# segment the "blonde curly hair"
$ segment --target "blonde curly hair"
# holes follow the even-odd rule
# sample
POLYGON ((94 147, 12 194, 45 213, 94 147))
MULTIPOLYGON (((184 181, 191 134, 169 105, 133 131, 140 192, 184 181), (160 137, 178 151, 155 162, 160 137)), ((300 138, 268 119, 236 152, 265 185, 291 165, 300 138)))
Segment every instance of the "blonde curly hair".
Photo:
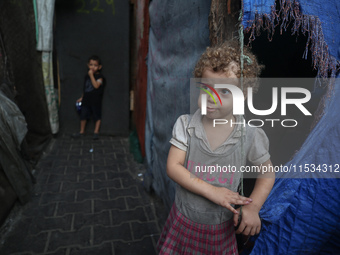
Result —
MULTIPOLYGON (((223 72, 227 74, 232 71, 233 71, 239 79, 241 75, 240 64, 240 53, 241 55, 240 47, 237 41, 227 41, 222 44, 212 47, 207 47, 206 51, 202 54, 194 69, 194 74, 195 78, 202 78, 202 75, 205 69, 210 69, 215 72, 223 72), (236 72, 230 68, 236 65, 237 67, 236 72)), ((252 79, 244 79, 243 87, 245 92, 249 86, 253 88, 253 92, 257 92, 259 85, 257 79, 261 72, 264 66, 259 64, 256 57, 250 50, 248 47, 244 47, 243 53, 246 57, 244 60, 243 77, 252 79)))

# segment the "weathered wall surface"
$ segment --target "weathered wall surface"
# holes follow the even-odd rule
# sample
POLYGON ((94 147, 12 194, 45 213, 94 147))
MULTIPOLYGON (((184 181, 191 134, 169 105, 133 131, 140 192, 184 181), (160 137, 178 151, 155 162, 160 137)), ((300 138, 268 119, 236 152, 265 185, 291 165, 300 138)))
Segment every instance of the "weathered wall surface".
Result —
POLYGON ((172 128, 177 118, 184 113, 189 113, 189 102, 188 98, 190 89, 189 86, 195 64, 202 53, 209 44, 209 35, 208 18, 210 10, 210 1, 195 1, 153 0, 150 4, 150 30, 149 39, 148 68, 147 108, 145 145, 148 167, 148 174, 153 176, 153 187, 158 195, 163 198, 166 205, 170 207, 174 197, 174 184, 166 175, 166 165, 167 157, 170 146, 169 142, 172 132, 172 128))
MULTIPOLYGON (((80 1, 72 0, 73 1, 56 0, 56 31, 55 35, 56 47, 59 62, 61 89, 60 120, 61 130, 70 133, 79 131, 79 120, 75 108, 75 103, 82 93, 84 78, 87 73, 87 60, 92 55, 98 55, 102 60, 103 67, 102 72, 106 79, 106 85, 104 93, 103 104, 101 133, 106 134, 127 134, 129 126, 129 1, 108 1, 104 0, 88 1, 84 0, 80 1)), ((88 133, 93 133, 93 121, 87 128, 88 133)))

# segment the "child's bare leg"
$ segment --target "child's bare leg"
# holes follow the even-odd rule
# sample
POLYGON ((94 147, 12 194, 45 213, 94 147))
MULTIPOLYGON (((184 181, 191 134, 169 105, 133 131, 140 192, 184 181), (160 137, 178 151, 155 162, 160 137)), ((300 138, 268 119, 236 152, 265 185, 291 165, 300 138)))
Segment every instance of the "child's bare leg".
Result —
POLYGON ((81 120, 80 123, 80 134, 84 134, 85 133, 85 129, 86 123, 88 121, 84 120, 81 120))
POLYGON ((99 133, 100 126, 101 124, 101 120, 97 120, 95 123, 95 128, 94 133, 97 134, 99 133))

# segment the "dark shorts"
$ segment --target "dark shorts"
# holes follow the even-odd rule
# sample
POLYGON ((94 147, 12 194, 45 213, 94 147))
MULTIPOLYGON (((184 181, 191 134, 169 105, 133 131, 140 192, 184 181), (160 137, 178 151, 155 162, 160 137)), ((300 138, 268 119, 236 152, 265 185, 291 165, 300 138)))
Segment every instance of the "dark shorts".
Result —
POLYGON ((92 117, 94 121, 101 120, 101 105, 82 105, 81 111, 80 114, 80 119, 83 120, 88 120, 92 115, 92 117))

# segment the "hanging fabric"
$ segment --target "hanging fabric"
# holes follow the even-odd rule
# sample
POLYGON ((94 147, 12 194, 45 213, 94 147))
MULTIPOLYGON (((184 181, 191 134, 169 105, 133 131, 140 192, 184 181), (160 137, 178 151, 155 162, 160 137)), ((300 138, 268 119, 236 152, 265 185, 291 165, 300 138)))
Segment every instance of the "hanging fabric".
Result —
POLYGON ((55 134, 59 131, 59 123, 57 101, 57 94, 54 88, 53 69, 53 60, 52 56, 53 48, 53 26, 54 8, 55 0, 38 1, 34 0, 35 11, 36 15, 37 39, 37 50, 42 52, 42 69, 45 89, 46 95, 46 100, 49 113, 49 120, 51 128, 52 133, 55 134))

